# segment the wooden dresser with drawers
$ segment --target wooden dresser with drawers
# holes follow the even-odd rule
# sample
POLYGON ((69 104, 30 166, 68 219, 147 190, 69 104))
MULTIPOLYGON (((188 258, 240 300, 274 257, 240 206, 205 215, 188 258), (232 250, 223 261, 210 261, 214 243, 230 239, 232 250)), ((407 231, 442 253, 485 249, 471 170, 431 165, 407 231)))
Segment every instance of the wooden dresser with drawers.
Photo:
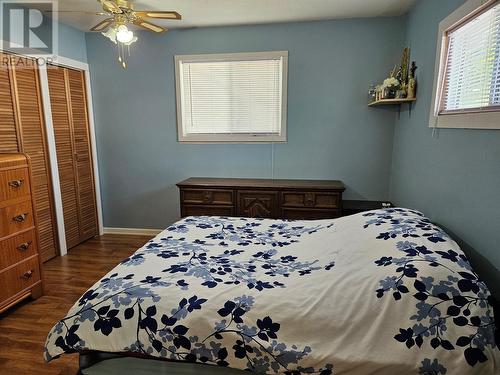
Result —
POLYGON ((42 293, 42 283, 40 259, 38 252, 38 241, 35 223, 31 184, 30 160, 24 154, 0 154, 0 313, 27 297, 38 298, 42 293))
POLYGON ((333 180, 296 180, 260 179, 207 178, 190 178, 177 184, 180 190, 181 217, 199 215, 234 216, 264 218, 295 219, 319 219, 336 218, 341 216, 342 194, 345 188, 342 182, 333 180))

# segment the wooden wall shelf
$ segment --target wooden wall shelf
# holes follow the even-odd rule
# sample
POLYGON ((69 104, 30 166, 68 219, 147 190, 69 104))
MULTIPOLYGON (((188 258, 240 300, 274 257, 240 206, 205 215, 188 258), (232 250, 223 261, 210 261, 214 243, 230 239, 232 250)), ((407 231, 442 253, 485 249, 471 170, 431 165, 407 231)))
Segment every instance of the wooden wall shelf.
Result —
POLYGON ((407 99, 405 98, 403 99, 383 99, 372 102, 367 105, 371 107, 377 106, 392 105, 400 105, 406 103, 411 103, 416 101, 416 98, 411 99, 407 99))

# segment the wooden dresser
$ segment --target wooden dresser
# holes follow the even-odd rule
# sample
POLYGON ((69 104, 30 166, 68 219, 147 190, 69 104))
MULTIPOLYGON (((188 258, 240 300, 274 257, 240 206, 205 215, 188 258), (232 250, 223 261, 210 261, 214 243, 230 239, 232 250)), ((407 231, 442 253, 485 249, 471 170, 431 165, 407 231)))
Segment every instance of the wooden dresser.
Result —
POLYGON ((180 190, 181 216, 211 215, 290 219, 316 219, 335 218, 341 216, 342 192, 346 189, 341 181, 305 180, 254 179, 210 178, 190 178, 177 184, 180 190))
POLYGON ((24 154, 0 154, 0 313, 4 311, 16 303, 28 297, 38 298, 42 293, 42 282, 40 260, 38 252, 38 241, 35 223, 31 184, 30 162, 24 154))

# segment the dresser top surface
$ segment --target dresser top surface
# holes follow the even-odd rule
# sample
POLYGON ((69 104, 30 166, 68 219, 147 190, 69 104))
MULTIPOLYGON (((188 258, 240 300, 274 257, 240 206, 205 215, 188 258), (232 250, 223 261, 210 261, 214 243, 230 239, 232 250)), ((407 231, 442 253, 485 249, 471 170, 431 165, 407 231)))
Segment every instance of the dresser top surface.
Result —
POLYGON ((286 189, 307 189, 330 190, 345 191, 345 186, 341 181, 335 180, 313 180, 279 179, 264 179, 242 178, 213 178, 193 177, 177 183, 177 187, 211 187, 218 188, 222 187, 231 188, 263 188, 286 189))
POLYGON ((27 159, 25 155, 20 153, 0 153, 0 168, 4 167, 8 167, 18 165, 26 165, 27 163, 27 159))

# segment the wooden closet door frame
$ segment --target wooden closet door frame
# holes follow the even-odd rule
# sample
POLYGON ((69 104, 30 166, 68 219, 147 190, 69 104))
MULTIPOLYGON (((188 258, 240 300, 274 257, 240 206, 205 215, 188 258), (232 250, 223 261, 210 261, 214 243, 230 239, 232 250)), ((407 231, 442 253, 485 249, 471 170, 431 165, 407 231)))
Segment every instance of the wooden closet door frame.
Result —
MULTIPOLYGON (((52 117, 47 71, 45 64, 38 66, 38 81, 41 93, 41 98, 43 109, 43 117, 45 125, 45 132, 48 151, 52 192, 53 196, 59 245, 59 252, 61 256, 67 255, 67 248, 65 236, 64 219, 63 208, 58 169, 55 139, 52 117)), ((98 228, 98 235, 104 234, 99 174, 97 158, 97 145, 95 131, 91 84, 90 76, 89 65, 80 61, 62 56, 53 56, 52 63, 65 67, 80 70, 84 72, 85 82, 87 115, 88 119, 90 144, 97 214, 98 228)), ((27 54, 23 57, 33 58, 36 59, 41 56, 46 56, 45 55, 27 54)), ((2 52, 11 53, 8 49, 2 52)), ((20 131, 17 127, 16 131, 20 131)))
MULTIPOLYGON (((55 138, 50 101, 50 95, 47 71, 46 65, 39 67, 40 84, 42 95, 49 153, 55 206, 60 250, 61 255, 67 254, 67 248, 65 236, 64 217, 57 158, 55 138)), ((90 76, 88 64, 77 61, 66 57, 58 56, 52 63, 62 67, 83 71, 85 79, 84 79, 86 107, 87 112, 90 154, 92 161, 92 170, 97 214, 98 228, 98 234, 101 235, 104 233, 102 217, 102 207, 100 189, 99 172, 98 167, 93 107, 92 104, 92 97, 90 76)))

